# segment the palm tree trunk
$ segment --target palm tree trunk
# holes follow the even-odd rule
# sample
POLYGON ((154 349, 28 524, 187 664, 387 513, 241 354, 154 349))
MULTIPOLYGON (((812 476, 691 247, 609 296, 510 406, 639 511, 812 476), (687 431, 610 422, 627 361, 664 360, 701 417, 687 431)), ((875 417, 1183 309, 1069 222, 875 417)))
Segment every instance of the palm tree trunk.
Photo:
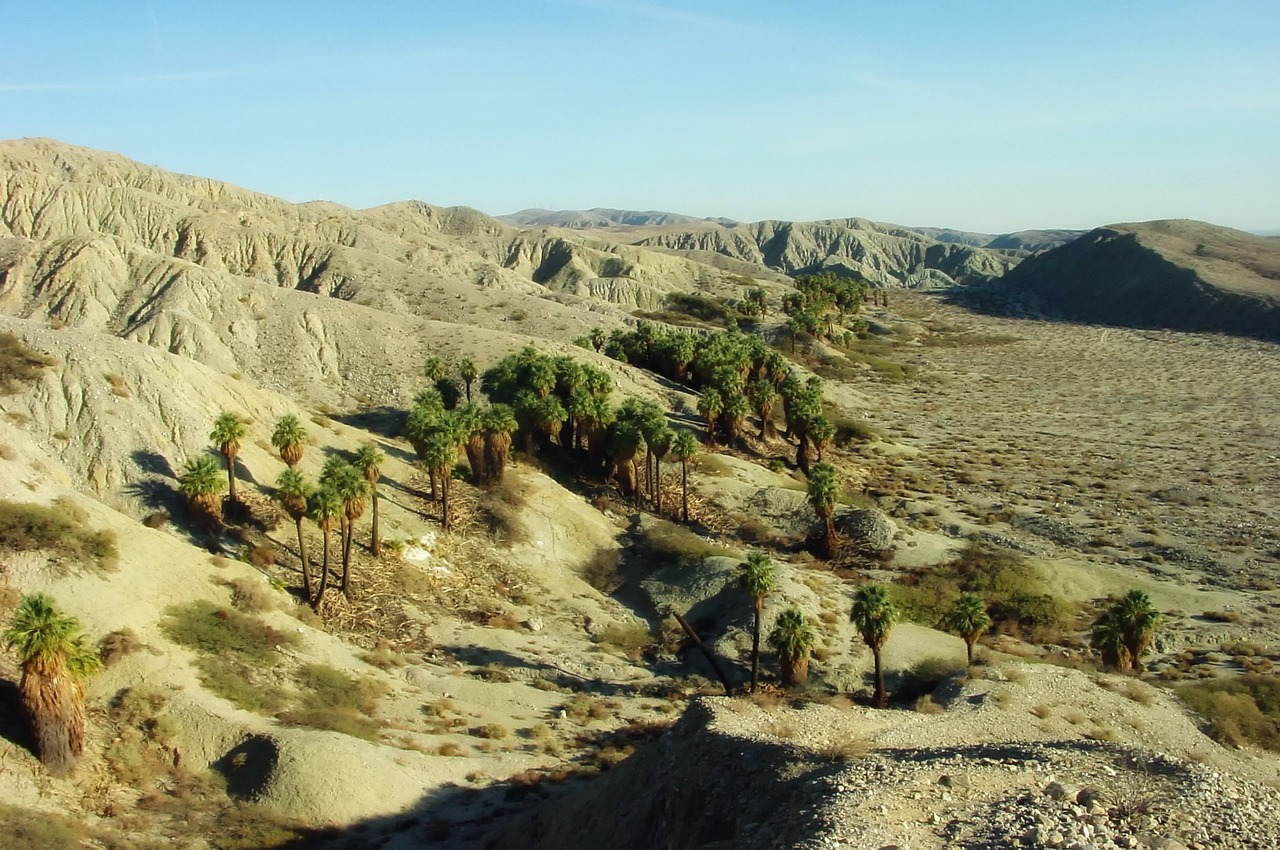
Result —
POLYGON ((878 649, 873 650, 875 671, 875 703, 878 708, 886 708, 888 704, 888 695, 886 690, 881 660, 881 651, 878 649))
POLYGON ((36 656, 25 665, 20 685, 22 700, 31 722, 36 741, 39 758, 51 775, 58 777, 66 776, 73 771, 83 750, 84 728, 83 692, 73 680, 65 665, 57 661, 45 661, 36 656))
POLYGON ((234 472, 234 455, 224 453, 224 457, 226 461, 228 473, 229 491, 229 499, 233 502, 237 502, 236 478, 234 472))
POLYGON ((318 589, 314 600, 312 604, 313 610, 318 611, 328 586, 329 576, 330 528, 326 525, 322 527, 323 541, 323 551, 322 570, 318 589))
POLYGON ((967 660, 967 666, 972 666, 974 662, 974 641, 966 640, 967 660))
POLYGON ((378 490, 376 484, 371 489, 372 514, 371 521, 372 528, 371 533, 371 551, 374 558, 380 557, 380 535, 379 531, 378 490))
POLYGON ((661 500, 662 496, 661 487, 661 458, 655 458, 654 487, 655 511, 660 518, 662 514, 662 505, 661 500))
POLYGON ((710 664, 721 682, 726 695, 730 695, 731 689, 727 676, 715 657, 705 645, 683 616, 679 612, 672 610, 672 614, 682 629, 710 664))
POLYGON ((441 496, 442 514, 441 523, 443 529, 447 530, 451 527, 450 504, 451 479, 447 476, 442 476, 441 489, 441 496))
POLYGON ((825 528, 824 535, 824 546, 826 557, 832 559, 835 555, 835 547, 836 534, 832 516, 832 512, 825 512, 824 517, 825 528))
POLYGON ((343 519, 341 528, 342 538, 342 574, 340 588, 342 593, 347 594, 349 589, 350 565, 350 558, 354 527, 351 519, 343 519))
POLYGON ((298 540, 305 594, 307 602, 310 603, 312 596, 312 586, 309 562, 305 546, 305 542, 303 532, 303 516, 299 515, 296 519, 296 528, 298 540))
POLYGON ((689 523, 687 482, 687 460, 681 460, 682 494, 682 519, 684 523, 689 523))
POLYGON ((751 687, 751 692, 756 693, 758 686, 758 681, 760 649, 761 618, 763 599, 755 596, 754 604, 753 641, 751 687))

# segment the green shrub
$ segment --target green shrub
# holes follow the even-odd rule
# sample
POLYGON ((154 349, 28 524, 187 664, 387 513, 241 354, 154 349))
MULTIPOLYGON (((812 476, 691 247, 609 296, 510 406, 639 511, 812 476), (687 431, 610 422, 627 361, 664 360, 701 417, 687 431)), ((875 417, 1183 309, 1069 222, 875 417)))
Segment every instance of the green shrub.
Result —
POLYGON ((0 548, 14 552, 45 551, 52 560, 91 564, 99 569, 109 569, 114 566, 117 555, 116 538, 113 532, 102 530, 95 531, 87 525, 88 514, 68 498, 60 498, 51 506, 20 502, 0 501, 0 548))
POLYGON ((8 850, 63 850, 81 846, 84 835, 82 826, 61 815, 43 811, 37 812, 0 802, 0 843, 8 850))
POLYGON ((198 600, 184 605, 170 607, 161 628, 170 639, 184 646, 209 655, 231 655, 246 661, 265 662, 272 659, 276 649, 297 644, 297 639, 294 635, 277 630, 260 619, 233 609, 221 608, 206 600, 198 600))
POLYGON ((1180 687, 1177 693, 1206 723, 1210 735, 1221 742, 1234 746, 1253 745, 1280 752, 1280 678, 1270 675, 1248 673, 1237 677, 1193 684, 1180 687))
POLYGON ((644 527, 635 537, 635 546, 641 552, 656 560, 664 562, 674 562, 686 567, 699 565, 705 558, 715 556, 735 557, 733 551, 701 536, 686 528, 666 520, 655 520, 644 527))
POLYGON ((386 686, 374 679, 366 677, 354 677, 334 668, 320 664, 305 664, 293 674, 301 694, 301 706, 278 714, 280 720, 290 725, 329 730, 372 741, 377 741, 380 724, 368 717, 376 712, 378 700, 388 692, 386 686))

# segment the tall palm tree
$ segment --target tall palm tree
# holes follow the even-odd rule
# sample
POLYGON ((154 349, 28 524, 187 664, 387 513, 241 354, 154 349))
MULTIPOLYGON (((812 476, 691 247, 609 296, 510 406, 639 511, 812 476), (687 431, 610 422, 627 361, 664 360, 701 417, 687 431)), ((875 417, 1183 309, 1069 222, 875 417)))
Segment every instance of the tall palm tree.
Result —
POLYGON ((511 408, 504 404, 494 404, 486 412, 484 424, 485 464, 487 482, 501 482, 504 476, 512 440, 512 433, 517 429, 517 422, 511 408))
POLYGON ((440 485, 441 519, 442 528, 449 529, 452 523, 450 504, 452 470, 457 458, 457 445, 450 433, 443 431, 436 431, 428 439, 423 460, 433 476, 438 480, 440 485))
POLYGON ((278 451, 283 461, 291 468, 297 465, 303 455, 308 436, 306 431, 297 416, 290 414, 283 417, 277 422, 271 437, 271 443, 278 451))
POLYGON ((697 404, 698 411, 706 423, 707 427, 706 445, 713 449, 716 445, 716 430, 725 405, 722 395, 713 389, 709 388, 703 391, 699 397, 697 404))
POLYGON ((1093 624, 1091 635, 1091 645, 1100 653, 1103 664, 1124 673, 1129 667, 1129 658, 1125 644, 1123 630, 1114 607, 1104 612, 1093 624))
POLYGON ((812 626, 798 608, 790 608, 780 613, 769 639, 770 643, 779 654, 782 681, 784 685, 802 684, 808 679, 809 655, 817 641, 816 634, 812 626))
POLYGON ((43 594, 32 594, 22 599, 8 628, 1 637, 7 648, 16 651, 22 668, 20 691, 24 707, 33 728, 39 757, 51 774, 61 777, 71 773, 83 751, 85 730, 84 681, 101 666, 98 657, 88 645, 76 620, 59 612, 51 598, 43 594))
POLYGON ((298 541, 305 595, 309 604, 313 591, 308 557, 303 532, 303 522, 308 510, 308 500, 313 490, 296 469, 290 468, 283 471, 276 481, 276 497, 285 511, 295 522, 298 541))
POLYGON ((885 685, 881 660, 881 651, 897 618, 897 612, 884 585, 869 584, 861 587, 855 594, 851 614, 851 619, 866 644, 873 651, 875 672, 875 703, 882 709, 888 705, 888 695, 885 685))
POLYGON ((221 471, 212 457, 206 454, 189 460, 179 478, 179 488, 181 493, 187 497, 189 507, 193 513, 200 517, 209 530, 213 530, 221 520, 221 494, 223 486, 221 471))
POLYGON ((331 488, 343 502, 343 512, 341 521, 342 539, 342 575, 339 589, 346 594, 349 590, 351 550, 354 533, 354 524, 363 514, 370 491, 369 480, 349 463, 337 456, 333 456, 326 463, 321 475, 321 486, 331 488))
POLYGON ((761 623, 763 605, 765 598, 776 587, 776 572, 773 562, 767 554, 758 551, 750 553, 745 561, 740 564, 739 571, 740 584, 752 598, 754 607, 751 692, 756 692, 758 687, 761 623))
POLYGON ((834 512, 839 492, 839 484, 835 468, 826 462, 815 464, 810 474, 808 486, 808 498, 819 519, 824 525, 824 553, 829 558, 834 556, 836 545, 836 534, 833 519, 834 512))
POLYGON ((478 369, 474 360, 470 358, 465 358, 460 362, 459 369, 459 375, 464 384, 466 399, 469 404, 472 400, 472 385, 479 375, 478 369))
POLYGON ((755 411, 761 420, 760 441, 766 442, 777 438, 777 429, 773 419, 773 413, 779 399, 777 391, 773 383, 767 380, 757 380, 750 383, 747 388, 747 394, 755 411))
POLYGON ((1160 626, 1162 618, 1160 613, 1153 607, 1150 597, 1143 591, 1135 589, 1129 591, 1115 608, 1118 622, 1122 632, 1124 644, 1134 669, 1141 671, 1141 656, 1150 646, 1160 626))
POLYGON ((824 450, 830 445, 836 434, 836 427, 826 416, 819 416, 809 423, 806 435, 816 451, 816 457, 819 462, 823 461, 824 450))
POLYGON ((385 454, 371 441, 361 446, 354 459, 354 464, 357 470, 362 473, 368 482, 371 495, 372 514, 371 519, 371 552, 374 558, 380 557, 379 506, 378 484, 381 474, 381 466, 385 459, 385 454))
POLYGON ((671 449, 673 456, 681 463, 682 511, 682 521, 687 523, 689 519, 688 504, 688 462, 697 456, 700 447, 692 431, 682 430, 675 435, 671 449))
POLYGON ((314 492, 310 501, 311 515, 321 530, 323 542, 323 557, 321 574, 316 594, 311 604, 314 610, 319 611, 329 583, 330 573, 330 534, 335 525, 343 522, 344 510, 343 500, 331 486, 323 485, 314 492))
POLYGON ((962 593, 957 598, 945 619, 946 627, 955 632, 965 641, 967 653, 967 665, 973 665, 974 644, 991 625, 991 620, 986 611, 985 604, 981 597, 974 593, 962 593))
POLYGON ((234 461, 240 450, 240 440, 245 436, 246 428, 244 423, 237 414, 230 412, 223 412, 216 418, 210 439, 222 454, 226 460, 229 488, 229 497, 232 502, 237 501, 236 480, 234 472, 234 461))

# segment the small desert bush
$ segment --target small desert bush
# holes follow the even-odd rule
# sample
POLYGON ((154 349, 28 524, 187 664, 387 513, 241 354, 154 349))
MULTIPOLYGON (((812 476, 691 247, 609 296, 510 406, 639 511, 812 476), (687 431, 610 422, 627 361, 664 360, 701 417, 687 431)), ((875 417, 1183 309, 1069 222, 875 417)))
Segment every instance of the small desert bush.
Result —
POLYGON ((68 499, 60 498, 51 506, 0 500, 0 548, 13 552, 44 551, 52 561, 91 565, 100 569, 109 569, 113 567, 118 554, 114 532, 103 530, 95 531, 87 525, 88 514, 68 499))
POLYGON ((0 837, 6 850, 58 850, 83 846, 84 828, 70 819, 61 815, 44 811, 36 811, 0 802, 0 837))
POLYGON ((223 582, 231 591, 231 598, 233 606, 238 610, 247 614, 256 614, 275 609, 277 600, 276 594, 264 578, 253 579, 245 577, 239 577, 223 582))
POLYGON ((99 641, 99 656, 104 666, 110 667, 124 657, 145 648, 139 637, 131 628, 126 627, 110 632, 99 641))
POLYGON ((490 532, 497 541, 512 544, 516 544, 529 542, 526 528, 520 520, 520 514, 527 504, 533 492, 533 485, 513 476, 505 476, 502 480, 487 488, 481 496, 480 506, 488 518, 490 532))
POLYGON ((602 593, 611 594, 623 585, 623 578, 619 569, 621 560, 619 551, 614 548, 600 547, 583 568, 583 578, 593 587, 602 593))
POLYGON ((1234 746, 1253 745, 1280 752, 1280 677, 1250 673, 1241 676, 1183 686, 1178 689, 1178 694, 1204 721, 1211 736, 1224 743, 1234 746))
POLYGON ((895 690, 895 696, 903 701, 914 700, 932 694, 937 687, 951 677, 965 670, 964 658, 960 657, 953 659, 930 657, 919 660, 908 670, 904 671, 895 690))
POLYGON ((8 395, 17 392, 23 384, 31 383, 38 378, 42 369, 54 365, 56 360, 29 347, 12 332, 0 333, 0 394, 8 395))
POLYGON ((636 548, 649 557, 663 563, 674 562, 686 567, 699 565, 706 558, 715 556, 734 557, 735 552, 695 533, 687 528, 666 520, 656 520, 643 528, 634 538, 636 548))
POLYGON ((485 739, 498 740, 504 739, 509 736, 510 732, 506 727, 498 723, 491 722, 480 726, 474 727, 470 730, 470 734, 474 737, 485 739))
POLYGON ((646 626, 639 624, 612 624, 603 629, 596 639, 599 644, 615 648, 623 654, 637 661, 644 649, 654 643, 654 637, 646 626))

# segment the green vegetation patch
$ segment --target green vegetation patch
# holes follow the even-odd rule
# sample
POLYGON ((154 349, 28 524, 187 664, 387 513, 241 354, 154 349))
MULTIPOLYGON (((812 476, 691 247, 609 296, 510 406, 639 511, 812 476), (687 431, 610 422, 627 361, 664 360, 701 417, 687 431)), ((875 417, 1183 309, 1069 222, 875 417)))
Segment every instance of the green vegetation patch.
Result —
POLYGON ((892 589, 895 602, 905 618, 926 625, 935 626, 940 623, 958 595, 963 592, 976 593, 984 599, 995 630, 1044 642, 1056 642, 1070 626, 1076 612, 1075 605, 1048 592, 1046 583, 1034 567, 1017 553, 979 541, 972 541, 958 560, 922 571, 907 573, 892 589))
POLYGON ((68 499, 60 498, 51 506, 0 500, 0 548, 11 552, 44 551, 54 560, 90 564, 100 569, 111 569, 118 555, 115 533, 105 530, 94 530, 87 525, 88 514, 68 499))
POLYGON ((320 664, 305 664, 295 672, 294 679, 300 690, 301 706, 279 714, 279 720, 290 725, 329 730, 376 742, 380 725, 369 717, 376 712, 378 700, 388 692, 386 686, 374 679, 366 677, 354 677, 334 668, 320 664))
POLYGON ((722 300, 692 293, 673 293, 666 296, 663 311, 636 313, 637 317, 676 325, 697 326, 712 325, 726 327, 736 327, 739 322, 750 318, 722 300))
POLYGON ((282 688, 267 679, 265 670, 276 657, 276 649, 297 644, 296 636, 275 629, 257 617, 244 614, 232 608, 221 608, 206 600, 198 600, 185 605, 172 607, 162 625, 165 634, 177 643, 202 653, 196 664, 203 685, 212 692, 246 710, 272 714, 287 703, 287 694, 282 688))
POLYGON ((1210 735, 1220 742, 1234 746, 1253 745, 1280 752, 1280 676, 1249 673, 1237 677, 1187 685, 1177 689, 1178 695, 1204 720, 1210 735))
POLYGON ((647 524, 635 534, 634 545, 639 552, 663 563, 674 562, 686 567, 699 565, 706 558, 715 556, 736 557, 736 552, 705 538, 686 528, 666 520, 656 520, 647 524))
POLYGON ((0 394, 7 395, 15 393, 25 384, 33 382, 39 375, 42 369, 54 365, 56 359, 30 348, 11 332, 0 333, 0 394))

